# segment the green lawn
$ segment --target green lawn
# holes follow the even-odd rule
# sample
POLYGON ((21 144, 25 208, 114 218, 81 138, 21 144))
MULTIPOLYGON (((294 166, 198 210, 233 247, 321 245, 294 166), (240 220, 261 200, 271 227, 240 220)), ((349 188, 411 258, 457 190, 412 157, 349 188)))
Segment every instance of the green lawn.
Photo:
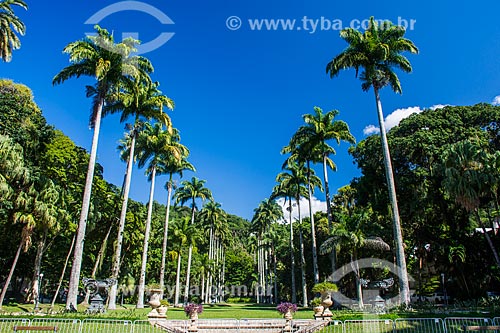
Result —
MULTIPOLYGON (((239 319, 244 318, 282 318, 281 314, 276 311, 275 306, 271 306, 248 304, 226 304, 222 305, 204 305, 204 311, 199 317, 202 319, 225 318, 239 319)), ((106 318, 136 320, 147 319, 147 315, 151 309, 149 308, 141 309, 137 309, 132 305, 127 305, 116 310, 109 310, 106 314, 86 315, 84 312, 86 307, 78 306, 79 313, 63 313, 64 305, 58 304, 54 309, 50 317, 82 318, 106 318)), ((0 314, 2 317, 17 316, 33 317, 34 304, 17 304, 19 305, 4 306, 0 314)), ((187 318, 182 308, 175 308, 170 306, 167 313, 168 319, 187 319, 187 318)), ((310 308, 299 309, 293 318, 300 319, 312 319, 313 312, 310 308)), ((46 317, 49 313, 49 305, 42 303, 40 312, 46 317)))

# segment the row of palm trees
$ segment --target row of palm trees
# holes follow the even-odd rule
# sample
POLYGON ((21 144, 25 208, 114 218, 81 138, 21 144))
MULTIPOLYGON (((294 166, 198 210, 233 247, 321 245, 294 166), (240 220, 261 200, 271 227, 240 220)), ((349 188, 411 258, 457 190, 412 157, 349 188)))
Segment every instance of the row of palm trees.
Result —
MULTIPOLYGON (((189 151, 180 141, 179 131, 172 127, 171 118, 164 112, 165 108, 170 110, 174 109, 174 102, 158 89, 159 84, 152 81, 150 75, 154 68, 147 58, 133 55, 139 42, 131 38, 127 38, 120 43, 115 43, 112 34, 96 25, 97 34, 69 44, 65 47, 64 52, 69 54, 71 64, 62 70, 53 80, 54 84, 59 84, 70 78, 84 75, 96 77, 95 86, 87 86, 87 97, 93 97, 91 121, 94 133, 81 212, 73 258, 73 262, 66 307, 70 308, 75 305, 83 251, 83 243, 89 207, 101 118, 107 114, 120 113, 122 123, 133 117, 133 124, 126 124, 129 131, 119 146, 121 157, 127 164, 123 189, 123 198, 114 257, 112 267, 112 278, 118 279, 121 265, 121 251, 133 165, 136 161, 139 168, 146 167, 146 174, 150 183, 150 191, 145 225, 142 258, 139 279, 137 308, 143 308, 146 283, 146 272, 156 176, 162 174, 169 174, 169 179, 166 185, 168 195, 162 247, 162 261, 160 276, 160 288, 164 288, 165 270, 168 246, 169 218, 173 188, 173 176, 188 170, 195 171, 194 166, 188 161, 189 151)), ((176 204, 188 204, 191 208, 190 221, 181 221, 173 236, 183 245, 189 245, 184 301, 189 297, 192 254, 196 241, 195 233, 192 229, 195 222, 196 200, 213 200, 211 192, 204 185, 205 181, 193 177, 191 181, 183 181, 174 194, 176 204)), ((117 284, 110 288, 109 309, 116 309, 117 284)), ((179 285, 181 249, 177 249, 178 264, 175 303, 179 303, 179 285)))
MULTIPOLYGON (((408 304, 410 300, 408 279, 396 192, 380 97, 380 89, 389 85, 395 93, 402 93, 400 81, 394 70, 395 68, 407 73, 413 70, 408 59, 402 55, 403 52, 418 53, 418 49, 411 40, 404 38, 405 28, 390 23, 380 27, 371 16, 369 27, 363 32, 350 28, 343 29, 339 35, 348 43, 348 47, 329 62, 326 67, 326 72, 333 78, 345 69, 355 69, 356 77, 361 69, 362 91, 368 91, 372 86, 374 90, 380 129, 387 184, 391 203, 399 281, 401 303, 408 304)), ((315 113, 303 116, 306 124, 300 127, 292 137, 289 144, 282 149, 282 154, 290 154, 283 165, 284 172, 278 175, 276 179, 277 183, 270 198, 283 198, 289 202, 290 246, 292 272, 296 263, 293 257, 293 234, 292 199, 299 205, 299 224, 301 220, 300 213, 300 198, 308 198, 311 228, 313 277, 314 283, 319 283, 319 272, 317 260, 317 247, 315 233, 315 224, 311 201, 316 186, 322 191, 322 185, 311 167, 311 163, 323 163, 323 182, 326 193, 327 214, 330 234, 334 235, 331 203, 328 182, 328 168, 335 170, 335 165, 329 157, 336 152, 327 142, 334 139, 338 144, 342 141, 354 144, 355 140, 345 122, 333 120, 339 111, 331 111, 323 115, 321 108, 315 107, 315 113)), ((303 306, 307 305, 307 298, 304 266, 305 262, 303 253, 302 234, 299 230, 301 259, 303 306)), ((331 272, 335 271, 336 246, 330 246, 331 272)), ((292 301, 296 301, 296 283, 294 274, 292 274, 292 301)))

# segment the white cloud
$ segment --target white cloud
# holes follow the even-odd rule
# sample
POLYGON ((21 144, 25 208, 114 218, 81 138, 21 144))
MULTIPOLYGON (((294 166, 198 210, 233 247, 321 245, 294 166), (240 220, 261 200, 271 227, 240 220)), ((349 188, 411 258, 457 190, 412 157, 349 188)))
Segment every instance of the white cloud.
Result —
MULTIPOLYGON (((326 212, 326 202, 320 200, 313 196, 312 201, 312 210, 314 214, 319 211, 326 212)), ((301 218, 309 217, 309 201, 305 198, 300 198, 300 208, 301 218)), ((282 207, 285 221, 288 223, 289 221, 289 213, 288 211, 289 203, 287 199, 286 204, 284 198, 280 198, 275 201, 282 207)), ((296 200, 292 200, 292 219, 298 219, 298 208, 296 204, 296 200)))
POLYGON ((380 129, 377 127, 373 125, 368 125, 363 129, 363 133, 368 136, 369 135, 376 134, 380 132, 380 129))
MULTIPOLYGON (((384 124, 387 132, 388 131, 395 126, 396 126, 404 119, 415 113, 420 113, 424 110, 417 106, 413 106, 415 107, 402 108, 394 110, 391 114, 387 115, 384 120, 384 124)), ((366 135, 370 135, 375 134, 380 132, 380 129, 374 125, 369 125, 364 128, 363 133, 366 135)), ((428 108, 434 110, 449 106, 448 104, 437 104, 428 108)), ((500 96, 497 96, 499 105, 500 105, 500 96)))
POLYGON ((500 95, 496 96, 495 96, 492 102, 493 105, 498 106, 500 105, 500 95))
POLYGON ((443 108, 447 106, 451 106, 448 104, 438 104, 434 105, 430 107, 429 108, 429 109, 434 110, 443 108))
POLYGON ((416 107, 411 107, 399 109, 397 109, 387 116, 386 117, 384 121, 385 126, 387 131, 388 131, 395 126, 399 124, 401 120, 406 118, 410 116, 411 114, 423 112, 422 111, 419 106, 414 106, 416 107))

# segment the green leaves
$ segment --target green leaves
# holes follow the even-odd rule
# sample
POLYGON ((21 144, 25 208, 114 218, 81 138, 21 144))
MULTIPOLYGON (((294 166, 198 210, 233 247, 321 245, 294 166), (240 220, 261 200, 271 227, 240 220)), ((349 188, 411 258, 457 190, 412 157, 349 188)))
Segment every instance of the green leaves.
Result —
POLYGON ((377 89, 390 85, 393 91, 400 94, 402 91, 399 80, 393 69, 396 68, 407 72, 411 72, 412 68, 407 58, 401 55, 402 52, 407 51, 413 53, 418 53, 418 49, 411 40, 403 38, 406 29, 394 25, 390 22, 386 22, 381 26, 371 17, 368 29, 363 33, 357 30, 351 28, 347 28, 341 31, 340 36, 350 45, 326 65, 326 71, 332 78, 338 75, 341 70, 351 68, 356 69, 356 77, 358 77, 358 72, 361 67, 363 71, 360 77, 363 91, 367 91, 372 86, 377 89))

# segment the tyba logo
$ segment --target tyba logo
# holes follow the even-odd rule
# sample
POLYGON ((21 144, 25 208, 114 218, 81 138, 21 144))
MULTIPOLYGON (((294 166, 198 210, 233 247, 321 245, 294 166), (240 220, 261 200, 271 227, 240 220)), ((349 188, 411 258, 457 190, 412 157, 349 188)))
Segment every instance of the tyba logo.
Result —
MULTIPOLYGON (((111 15, 119 12, 128 11, 137 11, 145 13, 157 19, 161 24, 166 25, 175 24, 167 15, 157 8, 145 3, 137 1, 121 1, 108 6, 100 10, 90 17, 84 24, 99 24, 102 20, 111 15)), ((142 44, 137 47, 137 54, 145 54, 161 47, 172 38, 175 33, 169 32, 161 32, 156 38, 148 42, 142 44)), ((139 33, 135 32, 122 34, 122 38, 131 37, 138 39, 139 33)), ((87 33, 87 35, 92 35, 91 33, 87 33)))

